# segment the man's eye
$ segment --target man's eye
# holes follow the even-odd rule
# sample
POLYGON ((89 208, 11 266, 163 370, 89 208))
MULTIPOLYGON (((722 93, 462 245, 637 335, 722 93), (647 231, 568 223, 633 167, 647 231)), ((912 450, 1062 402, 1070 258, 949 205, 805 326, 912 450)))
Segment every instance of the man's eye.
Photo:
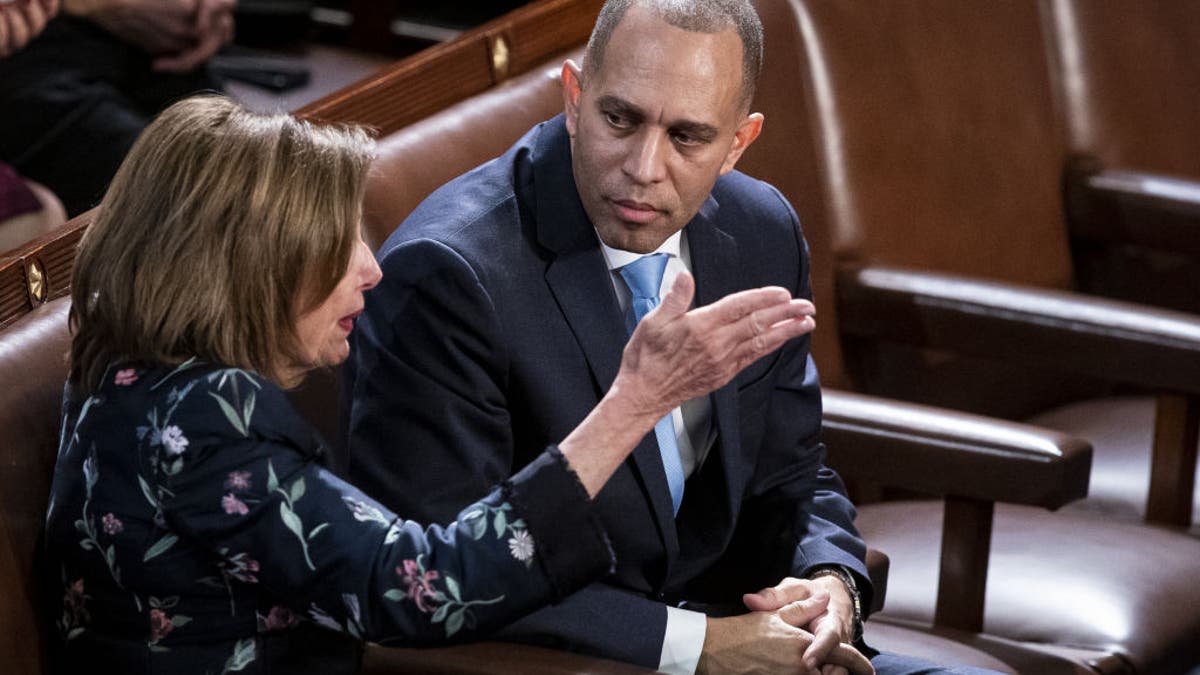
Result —
POLYGON ((629 127, 629 123, 627 119, 617 113, 605 112, 604 115, 605 119, 610 126, 617 129, 625 129, 629 127))
POLYGON ((685 133, 678 132, 671 135, 676 143, 683 146, 693 146, 701 144, 702 140, 685 133))

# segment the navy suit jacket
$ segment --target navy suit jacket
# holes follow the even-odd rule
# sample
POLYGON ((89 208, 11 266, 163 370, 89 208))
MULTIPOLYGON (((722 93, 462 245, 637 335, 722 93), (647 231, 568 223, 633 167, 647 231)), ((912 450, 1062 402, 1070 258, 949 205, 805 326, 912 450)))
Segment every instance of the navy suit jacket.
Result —
MULTIPOLYGON (((568 434, 599 400, 615 378, 628 335, 596 234, 576 192, 565 125, 561 116, 536 126, 503 155, 448 183, 423 202, 378 251, 384 281, 368 294, 348 368, 350 478, 370 494, 407 517, 437 521, 449 517, 568 434)), ((647 436, 596 498, 619 563, 613 575, 507 628, 506 637, 657 667, 665 628, 666 603, 710 610, 740 606, 740 595, 822 564, 845 564, 867 585, 863 544, 853 527, 853 509, 836 474, 822 464, 820 388, 805 336, 754 364, 711 397, 718 442, 688 481, 679 515, 673 519, 669 491, 653 433, 647 436)), ((686 227, 699 306, 740 290, 774 284, 809 298, 807 251, 795 213, 775 188, 737 172, 721 177, 697 216, 686 227)))

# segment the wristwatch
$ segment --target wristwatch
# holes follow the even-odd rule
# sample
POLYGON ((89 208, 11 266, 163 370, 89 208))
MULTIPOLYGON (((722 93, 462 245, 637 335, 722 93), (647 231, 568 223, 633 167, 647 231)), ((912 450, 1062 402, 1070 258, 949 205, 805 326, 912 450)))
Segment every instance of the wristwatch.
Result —
POLYGON ((858 643, 863 637, 863 619, 860 594, 852 573, 842 565, 829 565, 817 568, 808 575, 809 580, 825 576, 832 576, 838 578, 844 585, 850 597, 853 610, 853 643, 858 643))

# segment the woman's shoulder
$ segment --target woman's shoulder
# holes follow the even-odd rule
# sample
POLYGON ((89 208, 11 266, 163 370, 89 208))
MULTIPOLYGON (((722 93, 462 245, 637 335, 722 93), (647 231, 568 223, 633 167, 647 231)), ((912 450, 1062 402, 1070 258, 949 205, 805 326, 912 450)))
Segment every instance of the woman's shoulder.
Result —
POLYGON ((191 359, 180 364, 122 363, 112 365, 105 374, 97 393, 104 397, 120 398, 145 410, 147 419, 164 440, 175 438, 192 443, 205 439, 217 442, 236 439, 275 440, 301 445, 311 435, 307 424, 293 408, 284 391, 270 380, 252 371, 191 359))

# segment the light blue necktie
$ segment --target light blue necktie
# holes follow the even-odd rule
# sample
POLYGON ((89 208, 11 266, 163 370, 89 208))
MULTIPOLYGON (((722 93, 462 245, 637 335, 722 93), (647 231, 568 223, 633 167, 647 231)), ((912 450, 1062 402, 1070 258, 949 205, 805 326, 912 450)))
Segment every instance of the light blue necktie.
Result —
MULTIPOLYGON (((644 256, 621 268, 620 273, 632 292, 630 332, 643 317, 659 304, 659 291, 669 256, 663 252, 644 256)), ((673 513, 677 514, 680 506, 684 489, 684 475, 671 413, 669 413, 655 424, 655 432, 673 504, 673 513)))

